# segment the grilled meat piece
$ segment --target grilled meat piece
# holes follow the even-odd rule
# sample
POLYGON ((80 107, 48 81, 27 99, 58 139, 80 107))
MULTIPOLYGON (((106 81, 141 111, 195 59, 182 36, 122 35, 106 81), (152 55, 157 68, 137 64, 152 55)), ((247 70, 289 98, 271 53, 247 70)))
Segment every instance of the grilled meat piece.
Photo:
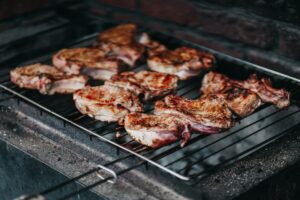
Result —
POLYGON ((262 105, 263 103, 256 93, 246 89, 234 87, 231 79, 224 75, 214 72, 207 73, 203 79, 201 90, 204 94, 215 94, 219 96, 219 97, 223 97, 229 108, 239 116, 244 117, 250 114, 255 111, 258 107, 262 105))
POLYGON ((105 82, 105 85, 110 85, 120 87, 125 89, 141 97, 142 96, 145 101, 155 98, 162 97, 172 92, 174 92, 177 86, 178 78, 175 76, 157 72, 141 71, 136 73, 132 72, 124 72, 118 75, 113 76, 112 79, 105 82))
POLYGON ((88 80, 87 77, 81 75, 77 76, 71 75, 67 75, 61 71, 51 66, 47 65, 39 64, 40 63, 16 68, 14 70, 10 71, 10 75, 11 81, 17 85, 22 88, 33 89, 39 90, 40 93, 45 94, 51 95, 55 93, 72 93, 79 89, 84 88, 88 80))
POLYGON ((138 97, 124 89, 116 87, 111 86, 107 86, 103 85, 105 86, 86 87, 78 91, 73 94, 73 99, 77 108, 81 113, 86 114, 91 117, 101 121, 114 122, 118 121, 121 125, 125 115, 131 112, 142 112, 142 105, 139 100, 138 97))
MULTIPOLYGON (((245 90, 242 94, 247 94, 248 98, 245 98, 245 101, 252 99, 253 105, 251 105, 251 102, 244 102, 244 105, 252 106, 252 110, 262 104, 255 99, 252 93, 254 93, 259 96, 259 97, 263 102, 267 102, 275 104, 279 108, 283 108, 288 106, 290 102, 289 99, 289 93, 283 89, 276 89, 272 87, 269 79, 265 78, 258 80, 257 76, 253 73, 246 81, 230 80, 227 76, 214 72, 209 72, 204 78, 202 84, 201 90, 204 94, 219 93, 228 93, 228 90, 235 88, 240 88, 245 90), (252 98, 249 98, 249 95, 253 96, 252 98)), ((245 110, 251 109, 248 106, 245 110)), ((243 113, 242 116, 246 116, 243 113)))
POLYGON ((209 94, 226 92, 228 90, 232 88, 233 88, 231 81, 228 77, 222 74, 214 72, 208 72, 204 77, 202 81, 201 92, 205 94, 209 94))
POLYGON ((162 44, 157 41, 150 39, 150 37, 147 33, 143 33, 140 35, 139 42, 140 44, 144 45, 147 49, 148 56, 153 56, 167 50, 166 46, 162 44))
POLYGON ((98 48, 121 60, 130 66, 134 66, 136 61, 141 57, 144 51, 144 46, 138 42, 137 37, 137 26, 133 24, 124 24, 109 29, 102 32, 98 37, 97 42, 95 45, 98 48))
POLYGON ((185 80, 191 77, 199 75, 202 70, 212 68, 214 61, 213 55, 204 52, 200 52, 195 49, 186 47, 181 47, 172 51, 168 50, 160 52, 161 53, 156 53, 148 58, 147 62, 150 69, 154 71, 171 74, 177 75, 181 80, 185 80))
POLYGON ((82 73, 92 77, 95 79, 104 80, 108 80, 112 76, 125 69, 125 66, 118 59, 107 56, 105 52, 101 50, 92 48, 73 48, 71 49, 64 49, 60 51, 53 56, 53 63, 55 67, 69 74, 78 74, 82 73))
POLYGON ((263 104, 262 100, 253 92, 252 91, 240 88, 232 88, 223 93, 217 93, 218 96, 223 97, 230 110, 231 110, 236 113, 239 117, 245 117, 252 113, 259 107, 263 104))
POLYGON ((277 89, 272 87, 270 79, 266 78, 263 78, 259 80, 255 74, 252 74, 247 80, 243 81, 238 81, 234 80, 233 83, 235 86, 247 89, 252 91, 256 93, 262 100, 262 101, 271 103, 275 105, 279 108, 284 108, 289 106, 290 104, 290 93, 283 89, 277 89))
POLYGON ((142 144, 153 148, 157 148, 174 142, 182 138, 181 146, 183 147, 186 143, 190 137, 190 133, 184 124, 175 117, 170 115, 150 115, 139 113, 130 113, 125 118, 125 128, 127 132, 133 139, 142 144))
POLYGON ((175 116, 182 120, 188 122, 192 130, 198 131, 205 134, 217 133, 229 128, 233 125, 232 114, 225 102, 223 98, 219 97, 216 95, 208 95, 204 96, 199 99, 195 100, 191 100, 181 97, 173 95, 168 95, 163 100, 155 102, 155 109, 154 113, 158 115, 166 114, 175 116))

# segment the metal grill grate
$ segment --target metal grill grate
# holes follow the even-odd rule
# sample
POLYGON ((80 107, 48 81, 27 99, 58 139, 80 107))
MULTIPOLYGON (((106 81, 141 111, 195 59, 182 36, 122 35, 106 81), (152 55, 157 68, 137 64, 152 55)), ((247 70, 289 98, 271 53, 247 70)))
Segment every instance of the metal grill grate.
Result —
MULTIPOLYGON (((255 71, 256 73, 266 75, 271 77, 277 86, 284 87, 293 92, 293 102, 291 106, 284 110, 279 110, 270 105, 266 105, 261 108, 251 115, 241 120, 232 128, 226 132, 214 135, 205 136, 195 133, 185 148, 180 148, 178 142, 155 150, 148 148, 133 141, 123 129, 120 129, 121 136, 117 138, 116 133, 117 124, 101 122, 80 114, 73 104, 71 95, 64 95, 44 96, 35 91, 21 89, 14 85, 9 81, 8 70, 0 75, 2 82, 0 87, 19 98, 55 116, 59 119, 71 124, 93 136, 114 146, 118 149, 128 153, 126 156, 105 165, 108 166, 112 164, 134 156, 140 158, 141 162, 125 170, 116 173, 121 174, 145 163, 148 163, 184 181, 193 180, 193 184, 200 178, 212 172, 222 166, 233 162, 246 156, 285 134, 300 124, 300 109, 296 104, 299 100, 296 92, 298 88, 298 79, 268 70, 260 66, 255 65, 242 61, 212 50, 179 40, 173 38, 159 33, 151 33, 154 38, 162 41, 167 45, 175 46, 188 45, 213 52, 217 56, 218 60, 216 70, 236 78, 243 78, 255 71)), ((90 27, 91 32, 80 32, 78 36, 74 40, 70 39, 70 37, 74 34, 67 30, 71 27, 73 31, 75 24, 71 25, 73 26, 59 26, 24 39, 19 39, 17 45, 24 44, 28 51, 30 48, 29 41, 37 37, 43 37, 48 38, 56 36, 56 32, 64 32, 63 37, 68 38, 67 42, 58 42, 40 51, 38 47, 32 53, 24 52, 20 52, 20 61, 16 61, 12 58, 1 63, 10 68, 28 63, 36 62, 51 63, 51 54, 62 48, 77 46, 88 46, 93 42, 99 31, 90 27)), ((200 97, 199 91, 201 77, 190 80, 180 82, 177 89, 177 94, 191 99, 200 97)), ((89 27, 96 24, 101 24, 101 28, 109 26, 101 21, 93 21, 85 25, 89 27)), ((0 47, 0 50, 8 46, 13 50, 16 44, 12 43, 10 47, 8 43, 0 47)), ((154 107, 150 104, 145 106, 146 112, 151 112, 154 107)), ((146 66, 142 65, 134 69, 136 71, 146 69, 146 66)), ((104 182, 108 178, 99 182, 104 182)))

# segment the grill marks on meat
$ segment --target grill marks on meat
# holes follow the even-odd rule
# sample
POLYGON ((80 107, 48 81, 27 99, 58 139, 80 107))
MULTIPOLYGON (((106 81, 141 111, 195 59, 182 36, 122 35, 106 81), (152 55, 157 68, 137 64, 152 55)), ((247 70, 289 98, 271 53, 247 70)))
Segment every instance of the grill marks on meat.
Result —
POLYGON ((138 42, 137 37, 137 26, 133 24, 124 24, 109 29, 102 32, 98 37, 97 42, 95 45, 98 48, 102 50, 110 55, 119 59, 130 66, 134 66, 136 61, 141 57, 144 52, 144 46, 138 42))
POLYGON ((290 93, 283 89, 277 89, 272 87, 270 79, 266 78, 263 78, 259 80, 255 74, 252 74, 247 80, 243 81, 238 81, 234 80, 233 83, 235 86, 247 89, 252 91, 256 93, 264 102, 268 102, 273 104, 277 106, 279 108, 284 108, 289 106, 290 104, 290 93))
POLYGON ((202 70, 209 69, 213 66, 215 58, 211 54, 204 52, 200 52, 195 49, 186 47, 181 47, 171 51, 172 50, 158 51, 158 53, 154 53, 148 58, 147 63, 150 69, 154 71, 171 74, 177 75, 181 80, 185 80, 191 77, 199 75, 202 70))
POLYGON ((256 75, 251 75, 250 78, 244 81, 231 80, 227 76, 214 72, 210 72, 203 78, 201 90, 204 94, 216 94, 219 96, 224 98, 227 104, 231 110, 241 117, 245 117, 253 112, 260 106, 265 102, 273 103, 279 108, 283 108, 289 106, 289 93, 283 89, 276 89, 271 86, 269 79, 263 78, 259 81, 256 75))
POLYGON ((214 72, 208 72, 204 77, 202 81, 202 86, 200 90, 205 94, 207 94, 225 92, 233 87, 230 79, 226 76, 222 74, 214 72))
POLYGON ((84 88, 88 80, 85 76, 81 75, 77 76, 71 75, 67 75, 61 71, 51 66, 41 64, 37 63, 39 64, 35 64, 22 67, 18 67, 10 72, 10 77, 12 82, 22 88, 32 89, 39 90, 40 93, 45 94, 51 95, 57 93, 72 93, 79 89, 84 88))
POLYGON ((104 80, 108 80, 112 76, 125 69, 125 66, 118 59, 110 57, 102 50, 90 48, 73 48, 71 49, 64 49, 60 51, 53 56, 53 64, 59 69, 63 71, 68 74, 78 74, 82 73, 92 77, 95 79, 104 80))
POLYGON ((228 108, 224 100, 216 95, 207 95, 200 98, 201 99, 193 100, 187 99, 183 97, 173 95, 169 95, 162 100, 155 103, 155 111, 154 111, 156 115, 167 114, 171 115, 176 116, 180 119, 188 122, 192 130, 194 130, 206 134, 217 133, 229 128, 233 125, 232 117, 232 113, 228 108))
POLYGON ((78 110, 82 113, 101 121, 116 122, 124 126, 129 135, 138 142, 149 147, 157 148, 171 143, 180 140, 182 148, 190 138, 191 131, 196 131, 205 134, 219 133, 233 126, 232 111, 241 117, 247 116, 265 102, 270 102, 281 108, 289 105, 289 93, 282 89, 276 89, 271 86, 270 80, 265 78, 259 79, 254 75, 243 81, 232 80, 222 74, 211 72, 204 77, 201 90, 204 94, 200 99, 192 100, 173 95, 166 96, 163 100, 159 100, 155 104, 154 114, 142 114, 143 106, 138 98, 142 96, 144 101, 165 96, 173 92, 177 86, 178 79, 184 80, 199 75, 202 70, 211 69, 215 61, 214 56, 208 53, 199 51, 193 48, 181 47, 174 50, 169 50, 162 44, 151 39, 147 33, 137 34, 137 27, 133 24, 125 24, 106 30, 100 34, 94 48, 83 48, 63 49, 53 56, 53 63, 56 68, 46 65, 38 64, 17 68, 11 71, 11 81, 21 87, 38 90, 43 94, 66 93, 73 93, 73 99, 78 110), (149 57, 147 61, 149 68, 156 72, 142 71, 137 73, 127 72, 119 73, 127 69, 126 65, 134 66, 137 60, 141 58, 146 50, 149 57), (81 73, 88 75, 95 79, 106 80, 103 86, 85 87, 87 80, 85 76, 77 75, 81 73))
POLYGON ((73 94, 73 99, 77 108, 81 113, 86 114, 91 117, 101 121, 114 122, 118 122, 122 124, 125 116, 131 112, 142 112, 143 108, 142 105, 136 95, 133 94, 122 88, 104 85, 104 86, 87 87, 79 90, 73 94))
POLYGON ((240 117, 245 117, 252 113, 259 107, 263 104, 262 100, 253 92, 252 91, 239 88, 233 88, 226 91, 227 92, 217 94, 218 96, 223 97, 227 104, 230 109, 234 112, 240 117))
POLYGON ((213 72, 210 72, 204 76, 202 83, 201 91, 205 94, 215 94, 224 99, 230 109, 234 112, 241 117, 245 117, 253 112, 264 103, 262 101, 257 94, 248 89, 238 88, 233 85, 232 80, 225 75, 213 72))
POLYGON ((112 79, 105 82, 105 85, 109 85, 118 87, 123 88, 133 93, 138 96, 143 96, 144 101, 150 100, 150 99, 162 97, 170 93, 174 92, 177 86, 178 78, 175 76, 157 72, 141 71, 136 73, 132 72, 124 72, 118 75, 113 76, 112 79))
POLYGON ((161 115, 159 116, 155 115, 151 115, 139 113, 130 113, 125 118, 125 128, 127 132, 133 139, 142 144, 154 148, 156 148, 167 145, 176 141, 182 138, 181 146, 184 146, 187 141, 189 140, 190 136, 190 132, 185 130, 185 127, 183 123, 175 117, 170 115, 161 115))
POLYGON ((156 102, 155 105, 154 115, 150 114, 137 114, 135 113, 127 115, 125 119, 125 128, 128 133, 133 139, 142 144, 155 148, 163 146, 181 139, 181 148, 188 142, 192 130, 197 131, 203 134, 207 134, 218 133, 233 126, 232 114, 225 103, 224 100, 216 95, 209 95, 197 100, 191 100, 181 97, 173 95, 168 95, 162 100, 156 102))

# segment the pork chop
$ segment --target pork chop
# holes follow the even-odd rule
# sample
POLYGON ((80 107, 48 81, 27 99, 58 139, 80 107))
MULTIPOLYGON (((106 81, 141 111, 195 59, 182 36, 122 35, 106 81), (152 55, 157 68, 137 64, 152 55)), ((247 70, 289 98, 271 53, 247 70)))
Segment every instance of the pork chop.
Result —
POLYGON ((167 145, 176 141, 182 138, 181 146, 183 147, 186 143, 190 137, 190 132, 185 127, 183 123, 175 117, 171 115, 156 115, 137 113, 130 113, 125 118, 125 128, 127 132, 133 139, 142 144, 154 148, 156 148, 167 145))
POLYGON ((162 51, 151 56, 147 59, 147 63, 149 68, 154 71, 170 74, 177 75, 181 80, 185 80, 195 76, 199 75, 201 71, 206 70, 212 68, 214 61, 214 56, 208 53, 204 52, 200 52, 196 49, 185 47, 181 47, 172 51, 170 50, 162 51))
POLYGON ((36 64, 30 65, 16 68, 10 71, 10 77, 12 82, 22 88, 32 89, 39 90, 40 93, 45 94, 51 95, 57 93, 72 93, 79 89, 84 88, 88 80, 87 76, 79 75, 67 75, 63 72, 51 66, 38 63, 36 64))
POLYGON ((154 114, 159 115, 166 114, 175 116, 184 121, 188 121, 188 122, 193 130, 198 131, 204 134, 217 133, 229 128, 233 125, 232 114, 225 102, 223 98, 219 97, 216 95, 207 95, 203 96, 199 99, 193 100, 187 99, 183 97, 172 95, 168 95, 162 100, 156 102, 155 107, 154 114))
MULTIPOLYGON (((245 106, 244 108, 232 109, 235 111, 240 110, 248 110, 243 115, 241 112, 241 116, 249 115, 251 110, 253 111, 264 102, 272 103, 279 108, 287 107, 290 103, 289 96, 291 95, 286 90, 273 88, 269 79, 266 78, 258 79, 256 75, 252 74, 248 79, 243 81, 237 80, 233 80, 222 74, 214 72, 210 72, 203 78, 201 90, 204 94, 215 94, 219 93, 226 94, 227 97, 231 97, 230 100, 233 100, 233 98, 241 104, 240 106, 245 106), (254 97, 256 93, 258 97, 254 97), (231 92, 235 93, 230 95, 231 92), (262 100, 258 100, 259 97, 262 100), (233 89, 238 88, 240 89, 233 89)), ((238 111, 237 114, 240 112, 238 111)))
POLYGON ((117 58, 121 60, 130 66, 134 66, 137 60, 141 57, 144 52, 144 46, 138 42, 137 37, 137 26, 134 24, 121 24, 123 25, 116 26, 102 32, 98 37, 97 42, 95 45, 96 47, 117 58))
POLYGON ((247 80, 243 81, 238 81, 234 80, 233 83, 235 86, 250 90, 255 93, 261 98, 263 102, 268 102, 273 104, 279 108, 284 108, 289 106, 290 104, 290 93, 284 89, 279 89, 272 87, 270 79, 264 77, 259 80, 255 74, 252 74, 247 80))
POLYGON ((133 112, 142 112, 143 108, 137 96, 133 94, 122 88, 104 85, 102 86, 86 87, 74 93, 73 99, 77 108, 80 112, 98 120, 102 121, 113 122, 119 122, 121 125, 124 119, 124 118, 128 113, 133 112))
POLYGON ((204 76, 202 83, 201 92, 205 94, 215 94, 224 99, 230 109, 234 112, 240 117, 244 117, 249 115, 255 111, 259 107, 263 104, 262 100, 260 99, 258 95, 250 90, 237 87, 236 88, 231 79, 224 75, 219 73, 214 72, 210 72, 204 76))
POLYGON ((107 55, 103 50, 92 48, 72 48, 70 49, 63 49, 61 50, 53 56, 53 63, 55 67, 63 71, 68 74, 79 74, 81 73, 90 76, 95 79, 104 80, 108 80, 114 75, 127 68, 125 65, 117 59, 107 55))
POLYGON ((157 72, 145 71, 141 71, 136 73, 134 72, 124 72, 118 75, 113 76, 112 79, 105 82, 105 85, 111 85, 123 88, 141 97, 142 96, 145 101, 155 98, 162 97, 170 93, 174 92, 177 86, 178 79, 176 76, 157 72))

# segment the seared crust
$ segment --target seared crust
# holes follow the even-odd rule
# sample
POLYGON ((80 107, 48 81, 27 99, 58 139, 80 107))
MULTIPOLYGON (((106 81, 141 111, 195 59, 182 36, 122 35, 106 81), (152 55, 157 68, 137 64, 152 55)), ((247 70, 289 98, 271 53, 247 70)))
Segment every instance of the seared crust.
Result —
POLYGON ((175 117, 170 115, 159 115, 161 116, 154 115, 150 115, 139 113, 131 113, 126 116, 124 126, 127 132, 133 139, 142 144, 153 148, 157 148, 175 142, 183 137, 182 145, 184 145, 190 136, 188 132, 184 134, 188 134, 185 136, 181 134, 183 131, 183 126, 181 122, 175 117))
POLYGON ((138 98, 133 94, 121 88, 110 86, 98 86, 94 87, 87 87, 77 91, 73 94, 73 99, 77 108, 81 113, 86 114, 91 117, 103 121, 114 122, 118 121, 120 124, 125 116, 127 114, 131 112, 142 112, 143 108, 141 103, 140 103, 138 98))
POLYGON ((208 72, 204 77, 202 81, 201 92, 205 94, 220 93, 225 92, 233 87, 231 82, 229 78, 226 76, 222 74, 214 72, 208 72))
POLYGON ((235 81, 234 79, 233 84, 237 87, 239 87, 244 88, 256 93, 262 100, 262 101, 272 103, 278 107, 279 108, 284 108, 289 106, 290 104, 290 93, 287 91, 283 89, 277 89, 272 87, 270 79, 266 78, 263 78, 259 80, 255 74, 252 74, 247 80, 243 81, 235 81))
POLYGON ((124 72, 118 75, 113 76, 112 79, 105 82, 105 85, 111 85, 123 88, 131 92, 132 92, 138 96, 143 96, 144 100, 148 100, 150 99, 162 97, 170 93, 174 92, 177 86, 178 78, 175 76, 157 72, 141 71, 137 73, 131 72, 124 72))
POLYGON ((171 74, 177 75, 180 79, 185 80, 191 77, 199 75, 201 70, 208 69, 212 67, 214 62, 214 57, 210 53, 200 52, 195 49, 186 47, 181 47, 172 51, 168 50, 155 54, 149 57, 147 61, 149 68, 154 71, 171 74))
POLYGON ((109 79, 112 75, 116 74, 123 69, 122 63, 118 59, 107 56, 103 50, 92 48, 72 48, 70 49, 63 49, 61 50, 53 56, 53 62, 54 66, 68 74, 74 74, 85 73, 90 76, 96 79, 105 80, 109 79))
POLYGON ((255 111, 258 107, 262 105, 263 103, 257 94, 249 90, 235 87, 230 79, 226 76, 220 73, 210 72, 204 76, 202 83, 201 92, 205 94, 215 94, 224 99, 230 109, 234 112, 240 117, 244 117, 250 114, 255 111))
POLYGON ((98 36, 98 41, 109 43, 112 43, 122 45, 129 45, 135 42, 135 38, 134 38, 137 31, 137 26, 134 24, 123 24, 111 28, 104 31, 98 36))
POLYGON ((144 46, 136 41, 136 35, 137 29, 136 25, 132 24, 124 24, 109 29, 104 31, 99 35, 96 46, 98 48, 121 60, 130 66, 134 66, 136 61, 141 57, 144 51, 144 46))
POLYGON ((223 93, 219 93, 216 95, 223 97, 229 108, 234 112, 240 117, 245 117, 251 114, 252 113, 259 107, 263 104, 262 100, 253 92, 252 91, 239 88, 233 88, 223 93))
POLYGON ((86 76, 78 75, 80 76, 73 76, 67 75, 61 71, 51 66, 37 63, 37 64, 30 65, 22 67, 18 67, 10 71, 11 81, 17 85, 22 88, 33 89, 39 90, 43 94, 48 94, 50 95, 56 93, 72 93, 79 89, 84 88, 88 80, 86 76))
POLYGON ((162 101, 157 101, 155 104, 155 114, 159 115, 162 114, 168 114, 176 116, 184 120, 188 120, 192 128, 201 132, 206 133, 220 132, 221 131, 230 128, 233 124, 232 118, 232 114, 223 99, 215 95, 208 95, 196 100, 190 100, 183 97, 172 95, 170 95, 165 97, 162 101))
POLYGON ((276 89, 272 87, 269 79, 263 78, 259 80, 255 74, 252 74, 248 79, 244 81, 232 80, 226 76, 215 72, 211 72, 204 76, 202 83, 201 91, 205 94, 210 94, 212 93, 217 94, 221 94, 226 97, 229 107, 240 116, 245 116, 251 113, 264 102, 269 102, 275 104, 278 108, 282 108, 287 107, 290 103, 289 97, 290 93, 283 89, 276 89), (237 102, 239 102, 239 107, 244 106, 244 108, 238 108, 237 102), (233 102, 233 97, 236 103, 232 104, 233 102), (238 87, 240 89, 234 89, 238 87), (254 96, 257 95, 257 97, 254 96), (244 110, 244 112, 241 111, 244 110))

